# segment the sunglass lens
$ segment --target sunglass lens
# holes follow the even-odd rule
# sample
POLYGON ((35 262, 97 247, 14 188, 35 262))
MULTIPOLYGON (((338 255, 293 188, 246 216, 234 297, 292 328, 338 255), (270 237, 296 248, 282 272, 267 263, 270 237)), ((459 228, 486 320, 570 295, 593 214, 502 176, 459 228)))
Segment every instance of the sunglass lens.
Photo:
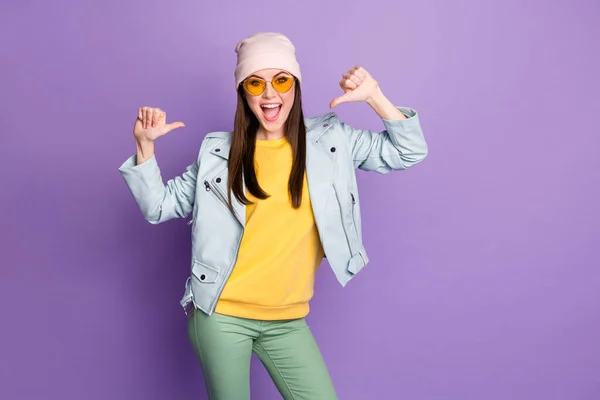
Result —
POLYGON ((273 88, 277 91, 281 93, 284 93, 288 91, 291 87, 294 81, 293 78, 285 76, 280 76, 275 78, 272 82, 273 88))
POLYGON ((244 85, 247 91, 252 95, 256 96, 262 94, 266 86, 266 82, 260 79, 254 78, 250 78, 245 81, 244 80, 244 85))

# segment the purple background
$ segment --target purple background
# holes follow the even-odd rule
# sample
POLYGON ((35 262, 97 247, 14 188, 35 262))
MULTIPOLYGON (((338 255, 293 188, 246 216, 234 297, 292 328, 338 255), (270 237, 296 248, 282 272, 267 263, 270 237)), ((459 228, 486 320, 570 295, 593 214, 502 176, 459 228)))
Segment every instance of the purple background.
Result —
MULTIPOLYGON (((1 9, 0 104, 1 253, 0 399, 205 399, 203 376, 186 335, 186 321, 178 303, 189 268, 190 231, 182 219, 155 226, 144 221, 117 168, 135 150, 131 131, 138 106, 158 106, 188 125, 157 141, 157 155, 165 180, 179 174, 194 158, 206 132, 232 128, 235 97, 232 86, 236 41, 256 31, 282 31, 294 41, 304 77, 305 113, 310 116, 327 112, 329 101, 341 92, 337 84, 341 73, 358 63, 370 71, 393 102, 418 109, 430 148, 429 158, 412 170, 383 176, 359 171, 366 246, 373 261, 344 290, 337 284, 325 260, 320 271, 309 322, 321 348, 341 399, 492 400, 583 400, 600 398, 600 210, 598 99, 600 62, 598 48, 600 8, 595 1, 548 2, 532 1, 375 1, 231 2, 130 0, 86 2, 5 1, 1 9)), ((364 104, 344 104, 335 109, 343 120, 357 127, 382 129, 381 120, 364 104)), ((252 359, 252 394, 255 399, 280 398, 260 362, 252 359)))

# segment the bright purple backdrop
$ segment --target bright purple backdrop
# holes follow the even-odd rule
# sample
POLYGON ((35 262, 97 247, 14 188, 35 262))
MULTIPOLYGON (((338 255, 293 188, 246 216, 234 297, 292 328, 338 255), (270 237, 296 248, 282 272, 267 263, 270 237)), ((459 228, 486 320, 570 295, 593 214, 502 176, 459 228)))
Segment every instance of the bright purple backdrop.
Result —
MULTIPOLYGON (((138 106, 157 105, 188 126, 157 141, 157 157, 165 180, 179 174, 194 158, 206 132, 231 129, 234 110, 233 73, 236 41, 256 31, 282 31, 294 41, 302 70, 305 113, 311 116, 329 111, 328 102, 340 93, 337 83, 342 72, 359 63, 370 71, 393 102, 418 109, 431 155, 412 170, 384 176, 359 171, 365 243, 372 262, 344 290, 336 283, 326 261, 322 264, 309 319, 341 399, 484 400, 590 400, 600 398, 600 180, 598 106, 600 60, 598 48, 600 8, 596 1, 547 2, 531 1, 376 1, 230 2, 130 0, 86 1, 5 1, 0 12, 0 117, 1 239, 0 258, 0 399, 206 399, 202 374, 186 336, 186 321, 178 303, 189 268, 190 229, 182 219, 155 226, 145 222, 117 169, 135 149, 131 131, 138 106)), ((382 123, 366 104, 344 104, 335 109, 343 121, 359 127, 381 130, 382 123)), ((261 364, 252 359, 252 395, 256 400, 280 398, 261 364)))

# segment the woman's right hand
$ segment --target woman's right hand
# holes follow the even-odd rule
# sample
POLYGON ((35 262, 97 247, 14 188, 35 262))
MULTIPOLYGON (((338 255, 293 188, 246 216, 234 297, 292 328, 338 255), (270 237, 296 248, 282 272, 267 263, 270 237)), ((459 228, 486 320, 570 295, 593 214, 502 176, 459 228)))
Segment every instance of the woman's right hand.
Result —
POLYGON ((157 138, 166 134, 172 130, 185 126, 185 124, 181 122, 166 123, 166 112, 158 108, 144 106, 138 109, 138 116, 135 123, 133 131, 134 136, 137 142, 152 142, 157 138))

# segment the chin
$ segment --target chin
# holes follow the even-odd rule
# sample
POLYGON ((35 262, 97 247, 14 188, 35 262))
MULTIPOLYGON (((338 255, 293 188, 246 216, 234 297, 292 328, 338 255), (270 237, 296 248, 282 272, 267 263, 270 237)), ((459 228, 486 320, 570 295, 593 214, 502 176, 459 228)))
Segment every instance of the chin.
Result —
POLYGON ((258 109, 259 114, 258 119, 263 130, 267 132, 278 132, 283 130, 286 121, 289 115, 289 110, 281 110, 277 116, 275 120, 270 120, 266 118, 262 111, 263 110, 258 109))

